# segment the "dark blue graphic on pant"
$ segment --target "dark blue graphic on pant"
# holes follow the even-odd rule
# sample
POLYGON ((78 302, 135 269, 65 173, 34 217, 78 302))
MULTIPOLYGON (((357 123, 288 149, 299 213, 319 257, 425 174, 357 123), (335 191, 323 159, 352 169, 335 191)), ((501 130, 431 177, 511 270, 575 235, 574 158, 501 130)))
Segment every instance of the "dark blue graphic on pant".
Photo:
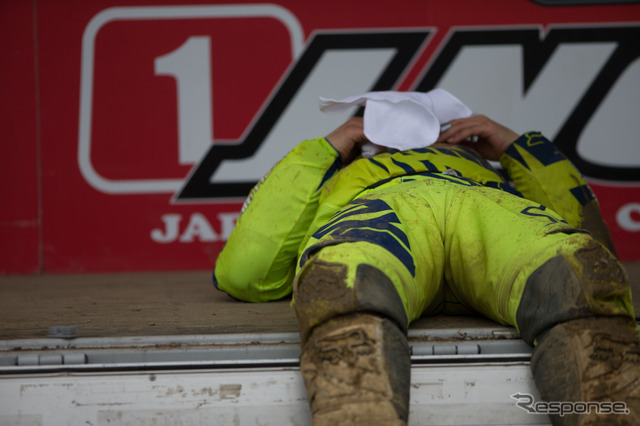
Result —
POLYGON ((547 206, 541 205, 538 207, 534 207, 532 206, 528 207, 520 212, 528 216, 541 217, 547 218, 551 223, 557 223, 559 222, 564 223, 568 223, 564 220, 555 218, 549 215, 542 213, 547 210, 547 206))
POLYGON ((415 276, 415 266, 412 255, 409 241, 405 233, 398 227, 401 223, 396 214, 385 201, 374 199, 360 199, 352 202, 334 216, 330 222, 320 228, 313 234, 313 238, 318 239, 329 236, 330 238, 308 248, 302 256, 300 262, 301 267, 306 261, 310 253, 324 246, 343 242, 366 241, 380 246, 384 248, 400 260, 413 276, 415 276))

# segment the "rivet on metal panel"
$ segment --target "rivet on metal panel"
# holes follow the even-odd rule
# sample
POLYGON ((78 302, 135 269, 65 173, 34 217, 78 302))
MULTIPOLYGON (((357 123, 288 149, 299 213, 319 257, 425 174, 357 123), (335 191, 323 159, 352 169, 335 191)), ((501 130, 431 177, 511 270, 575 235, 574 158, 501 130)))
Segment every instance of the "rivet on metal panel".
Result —
POLYGON ((41 355, 39 364, 42 365, 60 365, 63 363, 63 359, 62 354, 48 354, 44 355, 41 355))
POLYGON ((22 366, 28 366, 39 365, 39 355, 37 354, 22 354, 18 356, 17 361, 17 365, 22 366))
POLYGON ((84 353, 70 353, 68 354, 64 354, 63 357, 63 363, 66 364, 86 364, 88 358, 86 354, 84 353))
POLYGON ((469 342, 465 342, 457 345, 457 354, 462 355, 466 355, 479 354, 480 350, 479 349, 479 345, 476 343, 469 342))
POLYGON ((456 353, 456 348, 457 348, 455 344, 450 344, 452 345, 445 344, 447 345, 434 345, 434 350, 433 354, 436 355, 455 355, 456 353))

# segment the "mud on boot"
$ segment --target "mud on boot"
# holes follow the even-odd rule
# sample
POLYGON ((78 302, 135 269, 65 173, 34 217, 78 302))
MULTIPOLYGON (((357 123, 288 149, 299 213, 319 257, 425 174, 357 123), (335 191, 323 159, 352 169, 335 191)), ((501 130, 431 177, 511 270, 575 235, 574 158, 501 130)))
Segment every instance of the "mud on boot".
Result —
POLYGON ((390 320, 368 314, 352 314, 332 319, 314 328, 309 339, 303 347, 300 362, 300 367, 307 390, 312 413, 314 426, 347 424, 352 425, 406 425, 408 417, 410 378, 410 351, 405 334, 390 320))
POLYGON ((545 401, 599 402, 621 402, 625 404, 629 414, 619 414, 600 412, 597 406, 590 408, 586 414, 570 414, 562 416, 551 416, 553 425, 640 425, 640 340, 635 322, 623 317, 593 317, 569 321, 555 326, 540 336, 531 361, 532 372, 540 394, 545 401))

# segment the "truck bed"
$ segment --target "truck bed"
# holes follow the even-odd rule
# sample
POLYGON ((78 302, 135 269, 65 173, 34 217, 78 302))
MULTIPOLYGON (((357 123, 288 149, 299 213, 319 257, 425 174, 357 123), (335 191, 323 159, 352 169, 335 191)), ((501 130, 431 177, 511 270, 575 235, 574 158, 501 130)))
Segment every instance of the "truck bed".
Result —
MULTIPOLYGON (((17 276, 0 278, 0 425, 115 424, 120 425, 185 424, 254 425, 310 425, 306 393, 298 368, 299 343, 295 316, 286 300, 262 304, 238 302, 212 288, 209 271, 184 272, 17 276)), ((540 400, 529 372, 530 349, 513 330, 479 317, 423 317, 410 326, 409 338, 412 350, 411 403, 410 424, 476 425, 503 424, 549 424, 547 415, 531 414, 518 405, 518 395, 530 395, 536 401, 540 400)), ((640 263, 625 264, 631 278, 636 312, 640 311, 640 263)))
MULTIPOLYGON (((212 288, 210 271, 172 272, 66 275, 0 276, 0 340, 43 338, 49 336, 50 327, 61 326, 65 327, 76 326, 76 337, 99 337, 218 334, 237 333, 273 333, 298 331, 295 316, 289 305, 290 299, 261 304, 239 302, 212 288)), ((412 329, 489 326, 494 323, 481 318, 440 316, 420 319, 412 325, 412 329)), ((640 262, 626 262, 625 266, 630 276, 636 312, 640 312, 640 262)))

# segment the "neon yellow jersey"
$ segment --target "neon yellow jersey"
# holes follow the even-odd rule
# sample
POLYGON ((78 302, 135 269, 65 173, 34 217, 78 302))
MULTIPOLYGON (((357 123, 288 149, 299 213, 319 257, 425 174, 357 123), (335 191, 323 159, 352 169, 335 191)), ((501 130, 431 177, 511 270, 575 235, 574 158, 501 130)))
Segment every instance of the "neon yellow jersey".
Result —
POLYGON ((217 260, 214 273, 214 282, 217 288, 240 300, 259 302, 279 299, 290 294, 300 251, 313 233, 328 222, 335 213, 359 196, 362 192, 399 177, 415 174, 449 174, 504 191, 506 196, 522 196, 552 209, 574 227, 583 227, 583 205, 597 206, 593 193, 570 162, 557 150, 553 144, 538 133, 530 132, 520 137, 499 160, 515 184, 515 189, 485 160, 473 150, 465 147, 440 144, 417 150, 381 153, 369 159, 359 158, 342 169, 338 153, 324 137, 304 141, 297 146, 266 175, 251 192, 235 228, 217 260))
POLYGON ((307 238, 317 229, 324 225, 334 214, 364 191, 371 188, 385 183, 397 177, 418 174, 443 173, 470 179, 478 183, 516 193, 507 183, 499 172, 494 169, 489 163, 473 150, 462 146, 443 144, 436 144, 427 148, 405 151, 395 151, 378 154, 372 158, 359 158, 335 174, 324 186, 320 197, 318 210, 310 228, 307 238))
POLYGON ((558 148, 539 132, 528 132, 515 141, 501 158, 500 162, 507 171, 517 190, 526 198, 539 203, 553 210, 566 220, 572 227, 584 229, 592 233, 595 238, 615 254, 615 249, 608 229, 602 218, 598 202, 593 192, 580 173, 558 148))
POLYGON ((307 232, 317 209, 321 190, 328 178, 340 168, 339 153, 323 139, 305 140, 298 145, 267 174, 252 190, 234 229, 217 259, 214 274, 214 282, 217 288, 240 300, 258 302, 281 299, 291 293, 291 284, 294 276, 299 246, 307 232))

